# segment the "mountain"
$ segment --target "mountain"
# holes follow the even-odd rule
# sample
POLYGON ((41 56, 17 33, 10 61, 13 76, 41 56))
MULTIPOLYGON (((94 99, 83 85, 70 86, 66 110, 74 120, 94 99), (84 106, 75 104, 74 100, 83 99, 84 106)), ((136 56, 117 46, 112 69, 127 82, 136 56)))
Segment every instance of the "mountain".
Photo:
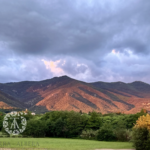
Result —
POLYGON ((0 101, 1 101, 11 106, 14 106, 22 108, 27 108, 32 111, 37 112, 42 112, 58 110, 69 110, 88 112, 93 110, 104 113, 114 112, 135 113, 139 111, 143 108, 150 111, 150 85, 140 81, 136 81, 132 83, 114 82, 110 83, 102 82, 87 83, 73 79, 67 76, 63 76, 61 77, 55 77, 51 79, 40 81, 28 81, 8 83, 4 84, 0 84, 0 91, 5 95, 5 99, 0 97, 0 101))
POLYGON ((23 110, 24 106, 21 104, 22 103, 18 101, 18 100, 11 96, 7 94, 0 91, 0 109, 11 109, 15 108, 13 109, 22 108, 23 110))

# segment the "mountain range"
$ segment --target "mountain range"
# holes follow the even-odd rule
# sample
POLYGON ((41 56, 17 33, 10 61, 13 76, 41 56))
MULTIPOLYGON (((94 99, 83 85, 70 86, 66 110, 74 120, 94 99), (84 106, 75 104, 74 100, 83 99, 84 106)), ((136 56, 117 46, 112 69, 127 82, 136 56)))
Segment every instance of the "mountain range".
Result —
POLYGON ((68 110, 80 111, 88 113, 94 110, 95 111, 103 113, 117 112, 126 113, 134 113, 139 112, 142 108, 146 109, 150 112, 150 85, 146 83, 140 81, 136 81, 131 83, 115 82, 110 83, 104 82, 99 82, 88 83, 73 79, 67 76, 63 76, 59 77, 54 77, 54 78, 41 81, 28 81, 5 83, 0 83, 0 108, 6 109, 13 108, 17 108, 24 109, 26 108, 34 112, 43 113, 47 111, 64 110, 68 110))

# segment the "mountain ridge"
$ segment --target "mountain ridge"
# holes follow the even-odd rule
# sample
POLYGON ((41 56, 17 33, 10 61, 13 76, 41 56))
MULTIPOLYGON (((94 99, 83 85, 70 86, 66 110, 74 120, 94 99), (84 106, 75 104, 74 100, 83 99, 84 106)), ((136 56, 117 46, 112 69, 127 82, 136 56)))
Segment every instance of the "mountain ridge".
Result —
MULTIPOLYGON (((48 111, 62 110, 66 110, 70 111, 71 110, 78 111, 82 110, 83 112, 96 111, 104 113, 113 112, 134 113, 138 111, 143 108, 150 111, 150 85, 146 83, 140 81, 136 81, 129 83, 125 83, 120 81, 116 82, 105 82, 101 81, 88 83, 65 76, 57 77, 40 81, 24 81, 18 82, 4 83, 0 84, 0 91, 6 94, 6 100, 8 95, 17 102, 20 102, 22 108, 27 108, 32 111, 36 112, 37 110, 41 112, 48 111)), ((2 101, 1 96, 0 101, 2 101)), ((12 105, 14 101, 10 104, 12 105)))

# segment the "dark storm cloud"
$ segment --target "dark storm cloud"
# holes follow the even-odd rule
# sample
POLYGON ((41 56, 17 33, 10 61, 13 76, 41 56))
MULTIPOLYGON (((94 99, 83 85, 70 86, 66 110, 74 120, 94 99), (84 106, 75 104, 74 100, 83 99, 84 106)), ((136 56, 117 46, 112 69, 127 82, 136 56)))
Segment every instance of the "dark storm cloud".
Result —
POLYGON ((45 52, 52 53, 70 54, 74 53, 79 54, 88 54, 94 51, 104 51, 102 50, 110 51, 113 47, 120 48, 124 48, 129 47, 136 51, 146 51, 146 47, 149 41, 145 39, 149 37, 148 30, 149 17, 148 15, 150 3, 149 1, 138 1, 133 0, 129 2, 123 1, 115 1, 110 3, 110 1, 106 1, 105 4, 96 0, 91 2, 83 0, 83 4, 80 0, 75 1, 65 0, 63 2, 59 0, 50 1, 26 0, 15 0, 11 1, 7 0, 0 0, 0 24, 1 40, 6 41, 9 46, 13 50, 18 53, 35 54, 45 54, 45 52), (145 41, 142 40, 144 37, 145 41))
POLYGON ((74 53, 79 54, 88 54, 94 51, 103 51, 103 49, 107 50, 107 51, 115 47, 118 48, 124 48, 129 47, 135 51, 147 51, 148 40, 146 40, 149 36, 148 32, 149 30, 148 26, 149 26, 149 11, 150 2, 145 0, 145 2, 137 0, 133 0, 129 2, 123 1, 114 1, 114 5, 111 1, 106 1, 105 4, 96 0, 91 2, 83 0, 84 3, 78 0, 76 1, 64 0, 63 2, 59 0, 50 1, 26 0, 15 0, 11 1, 7 0, 1 0, 0 3, 0 25, 1 39, 6 41, 11 48, 18 53, 45 54, 45 52, 53 53, 70 54, 74 53), (140 39, 145 39, 144 41, 140 39), (142 23, 145 22, 146 24, 142 23))
POLYGON ((111 81, 121 80, 126 82, 136 80, 142 80, 146 82, 150 82, 149 78, 150 68, 146 65, 149 63, 150 47, 150 16, 150 0, 132 0, 128 1, 122 0, 74 0, 51 0, 0 0, 0 82, 23 80, 38 80, 52 77, 55 75, 61 75, 66 74, 76 78, 88 81, 100 80, 111 81), (10 77, 9 72, 13 72, 10 77), (26 75, 25 72, 29 72, 26 75))

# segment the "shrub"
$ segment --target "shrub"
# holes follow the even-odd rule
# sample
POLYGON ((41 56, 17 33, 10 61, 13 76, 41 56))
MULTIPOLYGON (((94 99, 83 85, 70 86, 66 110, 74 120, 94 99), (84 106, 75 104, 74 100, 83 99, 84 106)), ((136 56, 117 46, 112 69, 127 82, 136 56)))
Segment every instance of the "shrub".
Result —
POLYGON ((96 139, 97 133, 97 131, 93 130, 83 130, 80 136, 81 138, 86 139, 96 139))
POLYGON ((133 129, 133 142, 136 149, 137 150, 150 150, 150 116, 148 113, 146 116, 142 116, 137 120, 136 124, 133 129))
POLYGON ((116 137, 118 141, 130 141, 131 139, 131 131, 127 129, 118 129, 120 130, 115 130, 114 132, 116 137))
POLYGON ((126 129, 126 122, 124 120, 120 119, 117 123, 117 127, 115 128, 114 133, 118 141, 130 141, 131 137, 131 135, 130 130, 126 129))
POLYGON ((146 129, 148 128, 139 128, 135 129, 134 127, 132 138, 133 136, 133 140, 134 146, 136 149, 137 150, 150 150, 150 134, 148 130, 146 129))
POLYGON ((103 127, 100 128, 100 130, 98 130, 97 136, 97 140, 102 141, 112 141, 116 140, 115 134, 114 133, 112 129, 109 125, 106 124, 106 126, 104 123, 103 127))

